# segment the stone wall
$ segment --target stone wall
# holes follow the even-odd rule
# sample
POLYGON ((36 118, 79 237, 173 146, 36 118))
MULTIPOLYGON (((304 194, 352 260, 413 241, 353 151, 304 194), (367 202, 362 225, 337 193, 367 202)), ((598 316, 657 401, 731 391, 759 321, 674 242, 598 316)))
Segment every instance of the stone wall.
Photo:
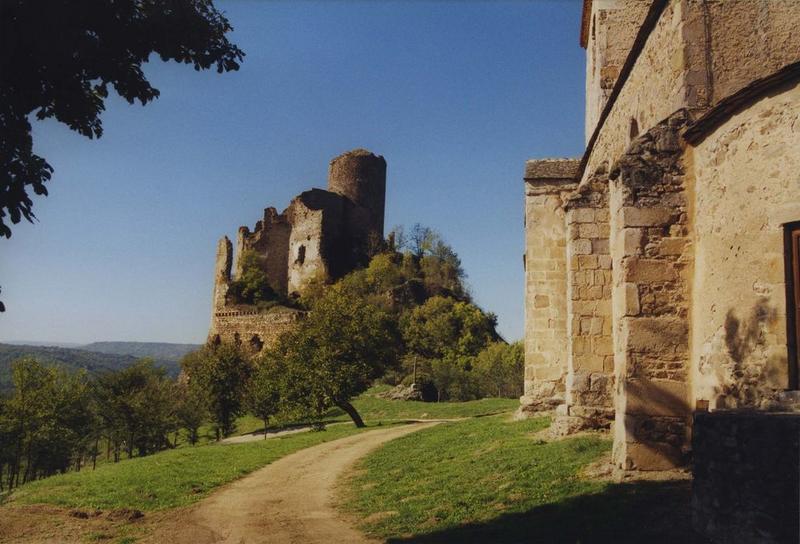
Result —
POLYGON ((794 544, 800 541, 800 501, 800 414, 773 414, 753 412, 724 412, 699 413, 694 417, 693 456, 692 523, 696 530, 716 542, 728 542, 762 544, 794 544))
POLYGON ((650 5, 652 0, 592 0, 590 11, 584 15, 591 18, 587 23, 586 42, 582 44, 586 51, 586 95, 585 130, 587 143, 595 128, 601 112, 617 79, 638 31, 650 5))
POLYGON ((765 77, 786 65, 800 60, 800 35, 797 31, 797 22, 800 18, 800 2, 792 0, 726 0, 703 2, 708 29, 713 90, 712 105, 746 86, 756 79, 765 77))
POLYGON ((692 154, 693 173, 696 179, 695 202, 695 228, 696 260, 694 278, 692 337, 692 366, 694 370, 694 398, 709 401, 711 408, 770 407, 779 391, 788 387, 788 376, 783 224, 800 219, 800 86, 796 83, 777 89, 733 116, 697 145, 692 154))
POLYGON ((521 399, 522 412, 533 412, 551 409, 564 402, 564 391, 567 368, 567 302, 566 281, 567 275, 565 214, 562 208, 567 196, 577 187, 573 180, 578 164, 577 160, 545 160, 527 162, 525 180, 525 301, 525 364, 524 395, 521 399))
POLYGON ((690 232, 691 205, 682 157, 683 150, 679 134, 688 122, 688 114, 682 110, 636 139, 623 157, 613 166, 610 174, 611 242, 615 332, 615 374, 616 378, 614 463, 620 470, 666 470, 685 464, 689 433, 689 341, 688 332, 692 251, 690 232))
POLYGON ((613 358, 611 290, 612 278, 609 238, 608 181, 605 171, 601 170, 569 197, 566 207, 567 245, 567 307, 568 367, 565 404, 558 411, 558 416, 553 423, 556 434, 566 434, 586 428, 609 428, 614 417, 612 403, 614 356, 613 358))
POLYGON ((304 312, 284 307, 275 307, 265 312, 259 312, 256 308, 236 307, 215 312, 212 317, 212 323, 209 333, 209 341, 213 343, 236 343, 253 352, 258 352, 265 346, 272 346, 281 334, 295 327, 304 316, 304 312))

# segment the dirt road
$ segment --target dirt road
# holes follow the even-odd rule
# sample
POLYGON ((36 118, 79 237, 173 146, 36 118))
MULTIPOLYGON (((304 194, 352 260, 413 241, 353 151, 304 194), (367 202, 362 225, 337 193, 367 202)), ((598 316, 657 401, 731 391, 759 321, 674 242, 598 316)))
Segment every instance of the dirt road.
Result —
POLYGON ((333 492, 336 479, 361 457, 388 441, 436 424, 436 422, 413 424, 370 431, 306 449, 283 458, 221 489, 196 505, 185 510, 173 519, 164 519, 147 541, 174 544, 206 544, 217 543, 236 544, 333 543, 342 542, 353 543, 372 542, 357 531, 333 509, 333 492))

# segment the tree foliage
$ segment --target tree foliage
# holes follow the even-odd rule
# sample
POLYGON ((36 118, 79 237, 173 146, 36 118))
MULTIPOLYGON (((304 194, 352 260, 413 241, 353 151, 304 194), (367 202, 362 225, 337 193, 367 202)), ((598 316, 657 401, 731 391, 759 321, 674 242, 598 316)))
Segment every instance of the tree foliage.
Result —
POLYGON ((234 303, 262 306, 276 303, 279 297, 275 291, 270 285, 264 267, 264 257, 254 250, 246 250, 239 257, 241 261, 240 266, 241 271, 236 279, 230 283, 227 295, 234 303))
POLYGON ((308 316, 297 329, 282 335, 274 349, 269 351, 265 357, 281 365, 284 396, 289 403, 306 405, 311 416, 319 418, 329 407, 336 406, 347 412, 357 426, 363 426, 363 422, 349 400, 367 389, 373 380, 381 375, 385 368, 395 365, 399 343, 395 324, 389 313, 361 297, 351 298, 344 286, 334 285, 327 289, 315 303, 308 316))
POLYGON ((216 428, 217 437, 230 435, 235 429, 235 419, 243 412, 246 387, 253 369, 252 364, 240 348, 234 344, 223 343, 218 345, 208 345, 195 352, 188 354, 182 361, 183 369, 186 373, 191 384, 207 394, 209 410, 216 428))
POLYGON ((142 66, 155 55, 162 60, 190 64, 198 71, 214 67, 220 73, 238 69, 244 53, 225 37, 231 29, 229 22, 210 0, 125 0, 110 2, 56 2, 40 0, 4 0, 0 5, 0 32, 4 45, 0 50, 0 178, 0 236, 11 236, 10 223, 17 224, 22 218, 33 220, 31 193, 45 196, 54 169, 33 150, 31 115, 40 120, 53 118, 88 138, 101 137, 103 129, 100 117, 110 88, 131 104, 137 101, 144 105, 158 97, 159 93, 145 77, 142 66))

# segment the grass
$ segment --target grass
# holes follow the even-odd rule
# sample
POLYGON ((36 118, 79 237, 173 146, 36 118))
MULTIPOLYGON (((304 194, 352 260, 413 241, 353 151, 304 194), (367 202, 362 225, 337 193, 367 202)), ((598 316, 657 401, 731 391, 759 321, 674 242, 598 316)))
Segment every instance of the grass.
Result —
POLYGON ((695 542, 688 525, 688 482, 641 482, 634 484, 614 484, 606 481, 585 479, 580 476, 581 469, 609 452, 610 440, 596 436, 584 436, 548 443, 534 437, 535 432, 546 427, 549 422, 545 418, 516 422, 509 421, 507 416, 495 416, 439 425, 391 442, 362 460, 341 490, 342 507, 362 520, 359 527, 370 535, 394 542, 434 543, 489 542, 495 543, 530 542, 695 542))
POLYGON ((73 508, 102 509, 128 508, 149 511, 188 505, 202 498, 215 488, 249 473, 295 451, 359 432, 354 426, 334 426, 323 432, 310 432, 243 444, 221 445, 215 444, 175 449, 144 457, 104 464, 93 471, 72 472, 32 482, 14 492, 8 502, 24 504, 44 503, 73 508))

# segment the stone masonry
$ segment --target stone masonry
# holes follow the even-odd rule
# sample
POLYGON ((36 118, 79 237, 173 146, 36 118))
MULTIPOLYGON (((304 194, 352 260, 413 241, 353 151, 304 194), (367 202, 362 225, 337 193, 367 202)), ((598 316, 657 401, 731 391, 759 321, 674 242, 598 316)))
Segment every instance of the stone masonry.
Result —
POLYGON ((612 430, 614 469, 619 476, 692 467, 698 480, 694 490, 694 525, 704 535, 727 542, 795 542, 798 512, 784 507, 797 500, 797 439, 796 432, 800 401, 800 145, 800 33, 796 32, 800 3, 780 0, 584 0, 581 44, 587 50, 586 149, 581 159, 528 160, 525 170, 526 257, 525 395, 521 399, 520 416, 551 410, 553 433, 562 435, 588 429, 612 430), (762 451, 774 442, 783 453, 762 451))
POLYGON ((371 254, 383 241, 386 164, 384 158, 363 149, 355 149, 333 159, 329 166, 328 190, 312 189, 296 196, 282 213, 271 207, 265 209, 263 217, 252 231, 245 226, 239 228, 234 258, 233 243, 225 236, 219 241, 217 250, 211 324, 208 337, 211 342, 236 342, 257 351, 273 343, 281 333, 292 328, 303 315, 300 310, 280 305, 264 310, 232 300, 228 293, 229 286, 241 273, 241 256, 246 251, 254 251, 259 255, 270 286, 281 298, 290 299, 299 295, 308 283, 315 280, 332 281, 367 263, 371 254))

